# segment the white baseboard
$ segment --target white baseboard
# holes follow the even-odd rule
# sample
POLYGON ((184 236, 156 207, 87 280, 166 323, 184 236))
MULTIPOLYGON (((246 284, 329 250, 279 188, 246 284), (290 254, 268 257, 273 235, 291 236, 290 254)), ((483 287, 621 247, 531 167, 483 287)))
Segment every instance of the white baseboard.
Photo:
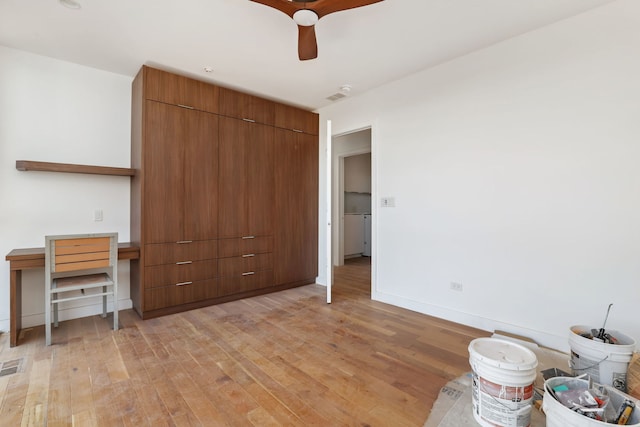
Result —
POLYGON ((539 345, 560 351, 565 353, 570 351, 568 340, 568 336, 561 337, 543 332, 486 318, 455 310, 427 303, 419 302, 394 295, 378 292, 372 292, 372 299, 421 313, 479 329, 491 332, 498 331, 502 331, 528 338, 534 341, 539 345))

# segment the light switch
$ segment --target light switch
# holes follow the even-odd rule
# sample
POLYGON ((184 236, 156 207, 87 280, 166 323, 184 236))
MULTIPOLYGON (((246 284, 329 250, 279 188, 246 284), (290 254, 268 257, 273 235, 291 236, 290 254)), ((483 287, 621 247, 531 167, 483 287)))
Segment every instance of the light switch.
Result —
POLYGON ((100 209, 96 209, 94 212, 94 221, 97 222, 102 221, 103 219, 103 211, 100 209))
POLYGON ((381 200, 381 207, 395 207, 395 201, 394 197, 382 197, 381 200))

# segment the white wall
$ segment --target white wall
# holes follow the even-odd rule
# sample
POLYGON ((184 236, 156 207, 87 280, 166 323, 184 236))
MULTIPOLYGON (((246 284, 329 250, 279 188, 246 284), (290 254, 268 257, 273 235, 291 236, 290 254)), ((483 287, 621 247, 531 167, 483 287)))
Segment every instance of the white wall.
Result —
MULTIPOLYGON (((640 47, 640 1, 621 0, 408 77, 362 95, 336 103, 320 110, 322 123, 331 119, 334 135, 371 126, 375 177, 378 194, 395 197, 396 208, 377 208, 377 286, 372 296, 379 300, 487 330, 500 329, 529 336, 544 345, 566 350, 569 326, 577 324, 601 326, 608 303, 614 303, 608 325, 640 340, 640 324, 637 313, 640 300, 640 47), (451 281, 463 284, 463 293, 449 290, 451 281)), ((320 223, 326 219, 322 205, 320 223)))
MULTIPOLYGON (((0 46, 0 206, 0 252, 4 261, 0 263, 0 329, 7 331, 9 324, 9 264, 4 258, 13 248, 44 247, 44 235, 55 234, 118 231, 120 241, 129 241, 129 177, 39 172, 20 172, 15 169, 15 160, 29 160, 122 167, 130 166, 130 130, 131 78, 15 50, 0 46), (103 209, 103 222, 93 222, 94 209, 103 209)), ((23 275, 23 328, 44 323, 44 270, 27 270, 23 275)), ((99 299, 78 301, 60 312, 61 320, 102 312, 99 299)), ((119 262, 119 308, 130 308, 129 287, 129 262, 119 262)))
POLYGON ((344 160, 344 167, 345 191, 350 192, 354 192, 371 193, 371 155, 369 153, 346 157, 344 160))

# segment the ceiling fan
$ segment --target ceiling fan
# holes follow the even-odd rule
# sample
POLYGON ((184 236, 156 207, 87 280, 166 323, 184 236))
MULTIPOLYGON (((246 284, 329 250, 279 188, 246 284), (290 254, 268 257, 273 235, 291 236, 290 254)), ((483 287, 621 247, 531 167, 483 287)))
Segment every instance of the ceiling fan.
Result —
POLYGON ((298 55, 300 60, 309 60, 317 57, 317 44, 314 26, 320 18, 331 13, 365 6, 379 2, 384 0, 250 0, 276 9, 288 15, 295 21, 298 26, 298 55))

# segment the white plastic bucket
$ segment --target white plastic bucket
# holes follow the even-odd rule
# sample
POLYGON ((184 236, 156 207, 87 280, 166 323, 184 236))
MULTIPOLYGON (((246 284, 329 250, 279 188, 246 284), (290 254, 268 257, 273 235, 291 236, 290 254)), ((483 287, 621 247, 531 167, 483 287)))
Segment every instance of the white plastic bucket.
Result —
MULTIPOLYGON (((572 389, 585 389, 589 388, 589 381, 582 379, 567 377, 554 377, 545 381, 545 391, 543 399, 543 409, 546 416, 546 427, 597 427, 612 426, 612 424, 592 419, 573 411, 554 398, 548 390, 552 389, 556 386, 562 384, 566 384, 572 389)), ((626 425, 629 427, 640 427, 640 410, 638 410, 638 401, 631 397, 610 386, 604 386, 611 401, 609 403, 614 408, 619 408, 623 401, 627 399, 634 401, 636 407, 626 425)))
POLYGON ((530 426, 533 392, 533 386, 536 376, 537 359, 535 353, 523 346, 509 341, 493 338, 479 338, 474 340, 469 344, 470 364, 473 370, 472 393, 473 416, 482 427, 526 427, 530 426))
POLYGON ((574 375, 588 374, 593 381, 600 384, 612 386, 623 392, 627 392, 627 371, 635 349, 635 340, 617 331, 607 330, 609 334, 618 340, 618 344, 610 344, 583 337, 581 333, 590 332, 592 328, 584 325, 577 325, 570 328, 569 342, 571 353, 570 363, 574 375))

